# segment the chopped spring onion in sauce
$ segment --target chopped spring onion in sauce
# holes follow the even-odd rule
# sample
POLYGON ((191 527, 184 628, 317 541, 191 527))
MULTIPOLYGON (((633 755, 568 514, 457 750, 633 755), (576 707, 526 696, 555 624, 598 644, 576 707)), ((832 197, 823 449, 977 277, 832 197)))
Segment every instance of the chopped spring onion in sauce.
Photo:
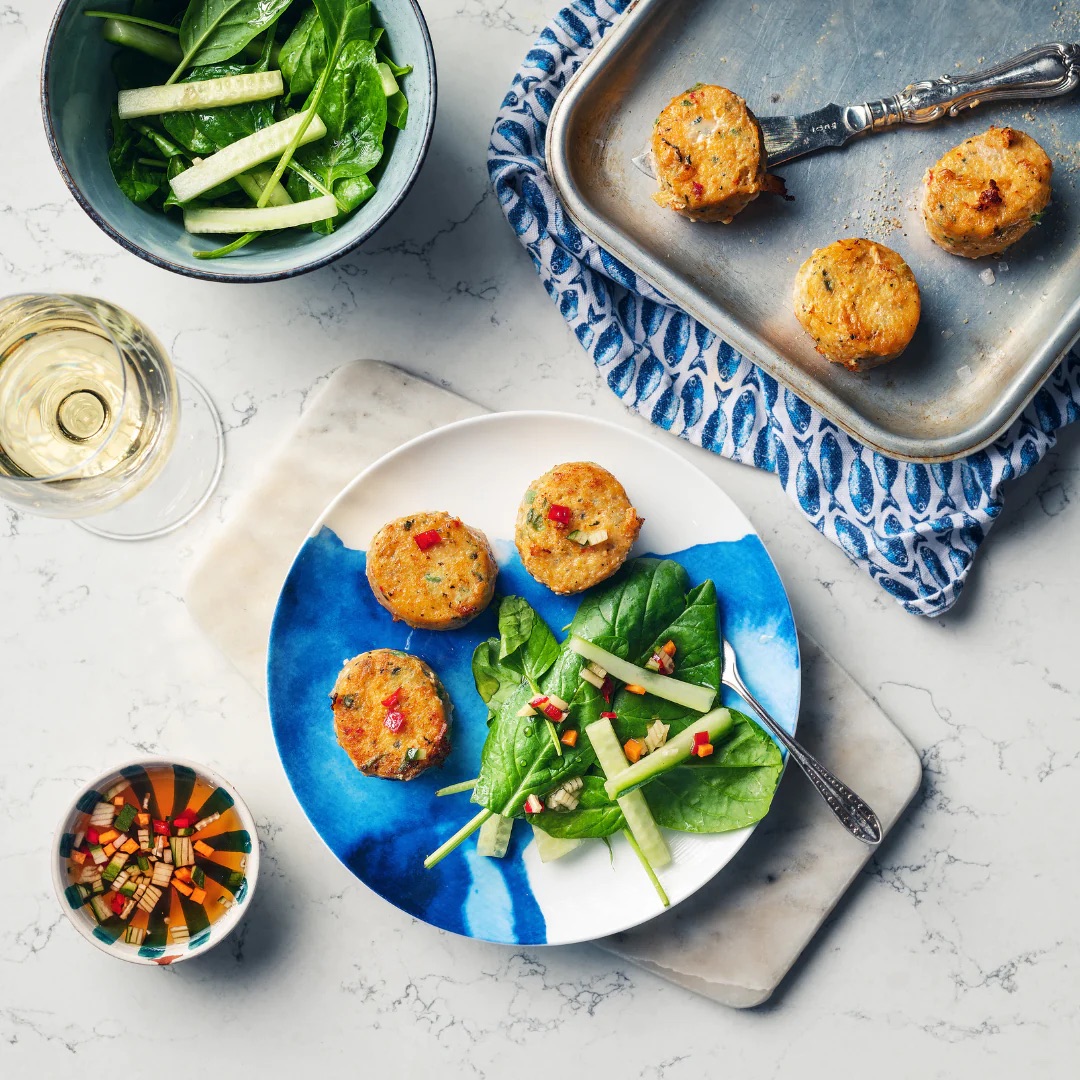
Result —
POLYGON ((246 863, 252 840, 234 807, 232 797, 181 766, 163 766, 133 771, 133 778, 112 787, 107 799, 92 805, 62 842, 67 856, 68 880, 65 896, 72 908, 86 907, 97 922, 95 935, 142 949, 143 955, 165 964, 177 954, 167 952, 168 945, 201 944, 211 924, 246 893, 246 863), (206 839, 192 840, 197 828, 206 839))

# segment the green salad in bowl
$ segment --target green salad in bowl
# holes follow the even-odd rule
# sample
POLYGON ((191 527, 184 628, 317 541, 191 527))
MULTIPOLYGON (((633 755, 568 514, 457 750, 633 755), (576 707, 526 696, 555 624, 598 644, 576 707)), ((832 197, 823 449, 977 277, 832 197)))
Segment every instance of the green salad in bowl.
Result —
POLYGON ((408 190, 426 151, 434 109, 434 68, 423 18, 413 4, 386 4, 386 14, 370 0, 138 0, 111 8, 69 2, 56 14, 43 71, 43 101, 52 150, 69 187, 94 219, 130 250, 164 266, 201 277, 263 281, 314 268, 356 246, 382 223, 408 190), (70 62, 60 63, 63 42, 76 42, 70 62))

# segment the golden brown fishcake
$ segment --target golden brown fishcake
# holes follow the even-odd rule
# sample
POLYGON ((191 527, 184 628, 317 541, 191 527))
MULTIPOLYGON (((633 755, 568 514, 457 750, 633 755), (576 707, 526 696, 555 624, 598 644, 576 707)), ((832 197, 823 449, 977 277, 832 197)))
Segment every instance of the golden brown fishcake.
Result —
POLYGON ((1032 229, 1051 198, 1052 163, 1042 147, 1032 138, 1018 129, 991 127, 987 132, 970 138, 948 152, 924 175, 922 213, 928 233, 937 244, 952 253, 970 258, 1000 253, 1032 229))
POLYGON ((444 760, 450 750, 451 703, 437 676, 423 660, 397 650, 377 649, 359 655, 346 662, 330 695, 337 740, 362 774, 406 781, 444 760))
POLYGON ((607 470, 592 462, 571 462, 556 466, 529 486, 519 508, 515 533, 516 545, 526 571, 557 594, 570 594, 580 592, 610 577, 626 560, 643 524, 619 481, 607 470), (604 530, 608 537, 594 544, 581 545, 568 537, 575 532, 593 532, 604 530), (565 524, 551 518, 552 506, 569 509, 569 521, 565 524))
POLYGON ((494 595, 497 565, 485 535, 444 511, 419 513, 387 523, 373 538, 367 554, 367 577, 376 598, 395 618, 415 628, 434 630, 447 630, 462 626, 485 610, 494 595), (424 534, 438 532, 439 542, 423 548, 424 534))
POLYGON ((766 173, 766 151, 759 124, 743 99, 724 87, 699 84, 671 100, 656 120, 650 144, 656 175, 661 187, 652 197, 659 204, 696 221, 728 223, 764 190, 784 195, 783 181, 766 173))
POLYGON ((815 341, 818 353, 853 370, 865 370, 896 358, 910 343, 919 321, 921 306, 919 289, 912 272, 899 254, 884 246, 864 238, 844 238, 814 252, 797 273, 794 288, 794 308, 798 320, 815 341))

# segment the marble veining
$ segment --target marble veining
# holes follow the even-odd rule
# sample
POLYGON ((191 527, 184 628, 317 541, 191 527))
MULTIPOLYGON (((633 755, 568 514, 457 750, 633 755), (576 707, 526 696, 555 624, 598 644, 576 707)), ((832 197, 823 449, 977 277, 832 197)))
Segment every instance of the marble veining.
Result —
POLYGON ((71 201, 47 154, 36 96, 41 49, 52 3, 0 0, 6 152, 0 176, 0 274, 4 290, 83 290, 118 301, 143 317, 213 394, 228 424, 226 474, 210 508, 181 533, 139 546, 113 545, 65 524, 0 509, 0 713, 5 731, 0 778, 0 1074, 63 1078, 108 1069, 121 1048, 190 1050, 189 1024, 206 1059, 243 1061, 243 1071, 276 1078, 316 1066, 329 1077, 358 1071, 473 1078, 592 1072, 651 1080, 690 1080, 722 1071, 748 1079, 871 1071, 879 1078, 1070 1076, 1080 1047, 1075 902, 1080 883, 1072 830, 1080 772, 1080 669, 1075 662, 1080 432, 1069 429, 1039 469, 1015 485, 958 607, 932 624, 905 614, 808 526, 769 477, 681 444, 745 509, 770 549, 791 594, 797 621, 853 674, 922 753, 925 780, 915 803, 768 1005, 732 1012, 587 945, 556 950, 509 950, 444 935, 393 910, 351 878, 312 837, 275 757, 262 699, 198 631, 182 601, 185 579, 313 391, 346 360, 380 356, 492 408, 555 407, 629 422, 549 303, 488 191, 484 161, 489 125, 514 70, 554 5, 542 0, 425 0, 441 72, 439 118, 430 157, 406 205, 363 251, 335 266, 287 283, 235 288, 179 279, 120 252, 71 201), (49 837, 72 792, 104 767, 140 751, 174 752, 209 764, 240 788, 258 821, 264 864, 248 920, 239 934, 202 959, 164 972, 133 972, 87 946, 59 917, 48 876, 49 837), (179 1021, 155 1039, 162 1017, 179 1021))

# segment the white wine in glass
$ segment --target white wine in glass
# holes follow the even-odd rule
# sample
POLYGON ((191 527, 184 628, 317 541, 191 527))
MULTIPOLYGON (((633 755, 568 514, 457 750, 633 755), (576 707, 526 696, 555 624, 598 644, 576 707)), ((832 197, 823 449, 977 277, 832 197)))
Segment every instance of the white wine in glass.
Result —
POLYGON ((0 498, 36 514, 76 519, 91 532, 124 540, 159 536, 184 523, 206 503, 220 475, 223 443, 218 415, 196 382, 174 369, 159 341, 129 314, 111 304, 88 297, 60 295, 22 295, 0 300, 0 498))

